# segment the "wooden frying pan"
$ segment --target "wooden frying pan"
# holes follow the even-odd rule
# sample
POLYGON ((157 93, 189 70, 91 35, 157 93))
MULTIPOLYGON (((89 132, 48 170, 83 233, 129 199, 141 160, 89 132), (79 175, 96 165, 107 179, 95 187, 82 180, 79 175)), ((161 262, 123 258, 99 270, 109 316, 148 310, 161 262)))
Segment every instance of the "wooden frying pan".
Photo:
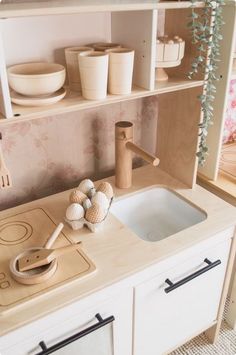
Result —
POLYGON ((53 244, 56 240, 64 226, 61 222, 56 228, 53 233, 49 238, 44 246, 45 247, 34 247, 27 249, 13 258, 10 262, 10 271, 12 276, 17 282, 28 285, 38 284, 47 280, 54 274, 57 268, 57 259, 52 260, 49 264, 30 270, 24 272, 20 272, 18 266, 18 260, 21 258, 43 249, 50 249, 53 244))

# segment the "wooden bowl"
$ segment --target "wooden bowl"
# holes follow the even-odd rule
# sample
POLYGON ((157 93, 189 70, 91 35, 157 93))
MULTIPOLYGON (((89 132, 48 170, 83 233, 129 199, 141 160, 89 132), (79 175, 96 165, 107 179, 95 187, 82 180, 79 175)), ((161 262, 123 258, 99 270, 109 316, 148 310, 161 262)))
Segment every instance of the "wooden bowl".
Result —
POLYGON ((15 91, 20 94, 28 96, 32 96, 49 95, 59 90, 63 85, 65 81, 66 73, 64 66, 54 63, 38 62, 40 63, 30 63, 20 64, 12 66, 7 69, 8 75, 9 86, 15 91))
POLYGON ((24 272, 20 272, 18 269, 18 259, 29 254, 44 248, 34 247, 35 248, 32 247, 19 254, 10 261, 10 271, 13 278, 19 283, 28 285, 37 284, 41 283, 47 280, 54 275, 55 272, 57 268, 57 259, 54 259, 50 264, 30 270, 24 272))

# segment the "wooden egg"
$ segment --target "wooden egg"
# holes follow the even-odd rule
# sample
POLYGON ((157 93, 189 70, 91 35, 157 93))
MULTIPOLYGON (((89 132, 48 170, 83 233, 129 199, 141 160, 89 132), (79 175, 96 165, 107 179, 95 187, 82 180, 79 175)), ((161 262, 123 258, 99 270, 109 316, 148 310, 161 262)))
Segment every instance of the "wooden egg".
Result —
POLYGON ((113 196, 113 189, 110 183, 106 182, 103 182, 98 186, 97 191, 103 192, 106 196, 108 199, 109 201, 113 196))
POLYGON ((96 203, 97 204, 102 207, 105 212, 108 210, 109 206, 109 201, 104 193, 100 191, 98 191, 92 198, 92 200, 91 198, 92 205, 96 203))
POLYGON ((92 206, 91 200, 89 198, 85 198, 87 199, 83 201, 83 207, 85 210, 85 211, 92 206))
POLYGON ((94 186, 93 182, 89 179, 86 179, 82 180, 78 187, 78 189, 82 192, 87 195, 89 191, 93 188, 94 188, 94 186))
POLYGON ((83 203, 87 198, 87 196, 82 192, 77 189, 75 189, 75 190, 71 192, 69 199, 71 203, 78 203, 82 205, 83 203))
POLYGON ((104 210, 101 206, 96 203, 94 203, 86 212, 85 217, 88 222, 93 223, 100 223, 104 219, 106 214, 104 210))
POLYGON ((73 204, 69 205, 66 211, 66 218, 71 221, 79 220, 80 219, 84 217, 84 209, 80 204, 76 203, 71 203, 73 204))

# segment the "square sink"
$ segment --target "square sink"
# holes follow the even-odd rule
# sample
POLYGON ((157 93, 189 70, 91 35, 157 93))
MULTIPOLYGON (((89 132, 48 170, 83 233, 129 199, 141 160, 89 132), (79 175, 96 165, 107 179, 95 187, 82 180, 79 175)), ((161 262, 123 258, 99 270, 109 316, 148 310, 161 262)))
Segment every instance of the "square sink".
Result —
POLYGON ((187 228, 201 222, 207 218, 206 213, 189 203, 177 194, 165 188, 154 187, 148 190, 142 191, 117 201, 113 203, 110 210, 113 215, 119 219, 122 223, 128 227, 138 236, 143 240, 152 242, 159 241, 187 228))

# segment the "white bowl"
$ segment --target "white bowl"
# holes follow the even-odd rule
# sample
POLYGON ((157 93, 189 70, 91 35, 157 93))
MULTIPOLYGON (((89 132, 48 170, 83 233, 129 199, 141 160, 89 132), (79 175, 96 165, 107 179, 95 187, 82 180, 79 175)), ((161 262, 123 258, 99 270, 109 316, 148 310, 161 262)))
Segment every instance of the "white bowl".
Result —
POLYGON ((20 94, 28 96, 49 95, 55 92, 60 89, 63 85, 65 81, 66 72, 64 66, 56 63, 51 63, 41 62, 39 63, 30 63, 20 64, 12 66, 7 69, 8 75, 9 86, 15 91, 20 94))

